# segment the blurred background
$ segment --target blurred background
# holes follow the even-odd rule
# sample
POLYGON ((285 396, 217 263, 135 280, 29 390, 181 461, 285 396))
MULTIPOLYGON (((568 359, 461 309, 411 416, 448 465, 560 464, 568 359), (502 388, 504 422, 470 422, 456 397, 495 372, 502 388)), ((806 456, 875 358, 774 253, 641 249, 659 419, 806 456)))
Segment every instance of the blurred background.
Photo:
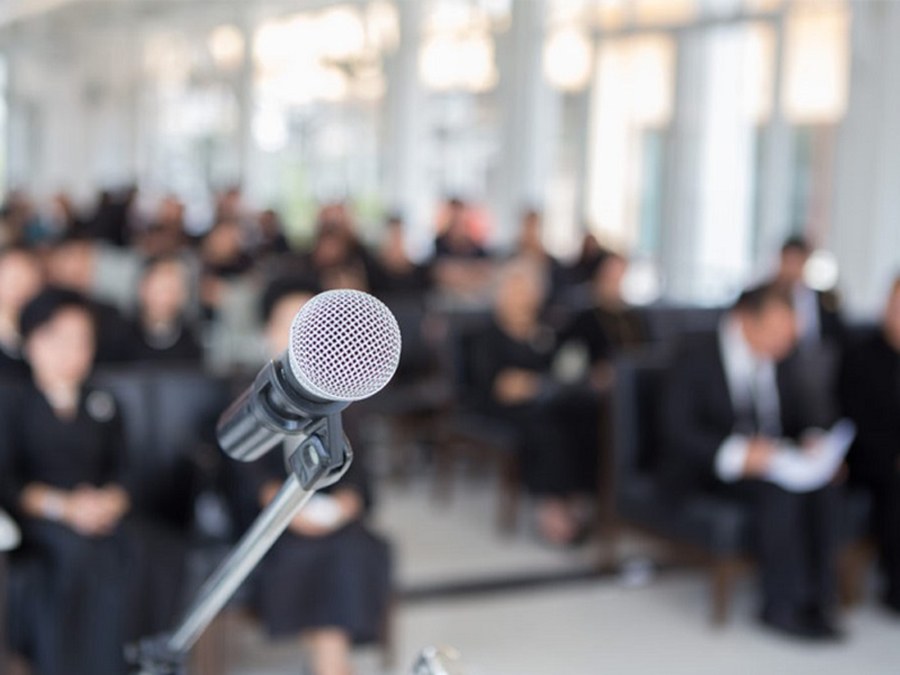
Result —
MULTIPOLYGON (((210 416, 270 355, 278 301, 329 288, 357 287, 381 297, 399 317, 406 349, 397 379, 385 392, 358 406, 349 424, 374 488, 367 526, 391 543, 391 632, 354 655, 358 672, 404 672, 421 646, 448 643, 462 650, 465 673, 756 672, 768 667, 787 672, 895 672, 897 624, 870 602, 876 577, 871 550, 846 620, 853 638, 838 647, 813 649, 769 638, 755 626, 752 575, 736 574, 733 615, 726 629, 709 627, 706 567, 722 562, 717 544, 670 528, 661 534, 621 504, 621 488, 633 478, 629 447, 649 424, 611 373, 620 357, 668 348, 684 332, 712 328, 745 286, 782 274, 785 241, 801 252, 802 283, 825 297, 849 331, 874 328, 900 263, 900 1, 861 0, 2 0, 0 21, 0 241, 33 261, 41 282, 77 290, 99 308, 98 373, 122 405, 130 453, 155 453, 135 429, 169 424, 129 398, 130 382, 191 369, 209 383, 184 395, 203 408, 161 444, 192 459, 189 513, 179 521, 195 583, 239 533, 228 472, 209 447, 210 416), (493 367, 483 356, 507 353, 488 338, 494 316, 530 316, 529 302, 559 348, 539 367, 541 377, 588 392, 566 408, 594 447, 596 476, 573 536, 557 536, 518 461, 509 417, 490 414, 493 367), (599 338, 577 331, 578 317, 598 306, 610 309, 617 323, 599 338)), ((235 611, 196 672, 297 673, 304 654, 296 639, 269 639, 253 612, 235 611)), ((0 315, 14 321, 25 299, 0 299, 0 315)), ((719 601, 725 581, 712 576, 719 601)), ((12 329, 8 353, 19 348, 12 329)))
MULTIPOLYGON (((3 7, 3 186, 26 188, 39 205, 61 190, 80 208, 89 208, 98 189, 139 185, 138 210, 150 213, 161 198, 172 193, 185 202, 188 228, 198 234, 211 226, 213 194, 239 184, 248 206, 279 210, 292 242, 310 239, 318 202, 352 199, 364 237, 375 239, 384 213, 399 211, 406 220, 408 249, 416 258, 427 256, 439 201, 453 194, 484 210, 484 236, 495 246, 511 244, 522 207, 538 206, 545 212, 547 245, 557 256, 574 256, 583 232, 593 232, 610 246, 626 248, 646 264, 645 292, 686 300, 720 302, 767 262, 788 231, 803 231, 839 258, 845 292, 853 307, 872 309, 892 264, 891 190, 879 186, 889 179, 892 62, 882 35, 890 32, 891 3, 753 0, 394 2, 11 2, 3 7)), ((821 268, 821 284, 833 281, 833 258, 821 268)))

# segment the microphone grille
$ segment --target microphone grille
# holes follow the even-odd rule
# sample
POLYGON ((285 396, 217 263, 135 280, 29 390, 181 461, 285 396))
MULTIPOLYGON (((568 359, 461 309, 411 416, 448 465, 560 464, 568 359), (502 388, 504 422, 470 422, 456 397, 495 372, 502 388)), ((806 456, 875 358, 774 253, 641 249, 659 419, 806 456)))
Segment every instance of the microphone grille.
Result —
POLYGON ((289 359, 292 372, 302 386, 311 394, 325 400, 354 401, 372 396, 386 385, 395 373, 399 360, 401 348, 401 334, 395 317, 383 303, 369 294, 353 290, 334 290, 318 294, 304 305, 293 320, 289 348, 289 359))

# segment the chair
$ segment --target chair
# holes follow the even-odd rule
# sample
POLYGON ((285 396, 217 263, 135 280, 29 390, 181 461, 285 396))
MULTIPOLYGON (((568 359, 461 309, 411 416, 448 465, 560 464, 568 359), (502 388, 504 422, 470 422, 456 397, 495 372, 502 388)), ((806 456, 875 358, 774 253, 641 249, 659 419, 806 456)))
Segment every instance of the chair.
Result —
MULTIPOLYGON (((662 383, 670 360, 666 350, 658 350, 641 355, 624 359, 617 363, 617 383, 613 401, 615 464, 615 506, 619 526, 629 526, 663 539, 678 549, 699 555, 710 567, 712 594, 711 613, 714 624, 721 625, 726 621, 734 582, 751 564, 751 518, 746 506, 726 498, 704 494, 689 495, 675 507, 665 496, 657 478, 656 470, 661 448, 660 417, 662 383)), ((845 521, 841 525, 843 538, 848 544, 858 541, 867 531, 869 505, 865 495, 851 494, 846 502, 845 521)), ((860 573, 858 565, 841 562, 840 587, 845 590, 859 587, 853 576, 860 573)))
POLYGON ((498 465, 498 496, 497 525, 501 532, 510 532, 515 529, 521 495, 520 467, 516 444, 515 430, 505 423, 481 412, 479 403, 484 397, 484 391, 479 388, 483 381, 483 366, 480 362, 479 340, 486 322, 469 320, 451 332, 450 345, 451 365, 454 387, 453 408, 445 418, 437 459, 435 493, 440 498, 448 498, 451 493, 454 466, 461 453, 474 450, 479 455, 488 457, 498 465))
POLYGON ((373 415, 386 422, 390 432, 390 442, 393 476, 404 480, 408 478, 409 450, 415 441, 436 442, 442 419, 452 403, 452 387, 441 357, 441 333, 445 332, 443 319, 427 311, 419 299, 406 297, 385 297, 385 301, 398 321, 403 343, 398 369, 392 381, 377 395, 355 405, 362 414, 373 415))

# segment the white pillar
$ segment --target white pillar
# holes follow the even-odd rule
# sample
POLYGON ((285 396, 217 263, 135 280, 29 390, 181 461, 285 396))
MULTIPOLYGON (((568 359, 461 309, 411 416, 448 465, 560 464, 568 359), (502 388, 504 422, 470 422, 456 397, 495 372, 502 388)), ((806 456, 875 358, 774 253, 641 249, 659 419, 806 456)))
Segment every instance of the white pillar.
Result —
POLYGON ((428 193, 425 177, 425 140, 427 129, 426 94, 419 78, 418 65, 424 14, 423 3, 418 0, 397 0, 401 39, 396 53, 389 57, 386 64, 388 85, 386 101, 387 122, 384 146, 382 152, 385 164, 385 192, 388 208, 397 210, 404 218, 408 241, 413 252, 419 255, 426 253, 433 238, 432 207, 436 196, 428 193))
POLYGON ((494 211, 497 219, 496 243, 501 246, 510 244, 516 237, 520 212, 524 206, 542 207, 548 179, 552 172, 553 145, 559 120, 561 103, 560 95, 549 86, 543 75, 543 49, 547 21, 545 0, 513 3, 512 21, 501 64, 501 78, 500 91, 502 148, 500 169, 501 173, 494 211))
POLYGON ((775 33, 775 49, 771 99, 772 103, 771 115, 764 132, 765 151, 762 157, 762 169, 760 179, 760 211, 758 220, 759 226, 756 243, 756 263, 764 265, 771 261, 779 246, 796 224, 791 222, 791 198, 793 191, 792 159, 794 151, 794 133, 783 114, 782 97, 784 66, 785 18, 783 13, 773 25, 775 33))
POLYGON ((829 245, 838 257, 841 273, 840 286, 851 314, 872 316, 881 310, 891 277, 900 272, 900 167, 900 89, 896 84, 900 79, 900 42, 895 38, 900 32, 900 3, 883 0, 852 4, 850 89, 847 112, 840 128, 837 153, 833 225, 829 245))
POLYGON ((696 254, 698 242, 697 220, 700 209, 700 171, 702 156, 703 127, 705 119, 705 78, 706 56, 702 34, 695 32, 681 32, 679 36, 676 65, 674 113, 669 132, 663 208, 662 246, 660 263, 666 296, 676 301, 692 300, 695 294, 696 254))

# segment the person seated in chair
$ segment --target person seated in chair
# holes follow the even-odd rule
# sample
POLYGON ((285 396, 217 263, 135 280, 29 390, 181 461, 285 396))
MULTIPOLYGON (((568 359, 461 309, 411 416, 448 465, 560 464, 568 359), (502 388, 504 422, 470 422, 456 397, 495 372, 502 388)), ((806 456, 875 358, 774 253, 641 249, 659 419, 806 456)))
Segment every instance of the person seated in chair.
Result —
POLYGON ((891 291, 880 330, 847 351, 841 371, 840 384, 842 409, 857 425, 858 435, 848 457, 851 481, 867 489, 873 496, 874 528, 886 581, 884 605, 900 617, 900 278, 896 278, 891 291))
POLYGON ((25 351, 34 379, 21 388, 0 390, 0 505, 14 514, 23 528, 23 554, 35 555, 41 566, 43 583, 28 598, 28 614, 34 618, 27 632, 33 665, 41 675, 82 673, 119 675, 126 671, 122 654, 126 616, 125 542, 121 526, 131 504, 124 478, 124 452, 119 414, 112 395, 85 385, 92 366, 96 340, 94 322, 88 303, 74 292, 50 288, 42 292, 23 308, 20 324, 25 351))
POLYGON ((747 502, 755 525, 755 541, 761 572, 764 625, 791 636, 810 639, 834 639, 840 636, 831 616, 835 597, 836 526, 840 505, 840 489, 834 484, 808 492, 788 492, 765 479, 782 439, 790 439, 799 444, 810 443, 813 423, 789 371, 781 366, 797 342, 796 316, 790 295, 777 284, 766 284, 745 291, 714 333, 688 337, 677 354, 664 395, 662 412, 665 453, 663 471, 675 498, 705 491, 747 502))
POLYGON ((145 362, 150 361, 198 362, 202 356, 201 348, 188 321, 188 304, 191 299, 189 271, 183 258, 176 256, 149 259, 145 265, 138 291, 138 314, 130 323, 126 351, 128 360, 145 362))
POLYGON ((608 389, 612 376, 612 361, 618 354, 635 348, 646 342, 646 330, 640 319, 624 299, 622 293, 622 284, 628 268, 627 258, 614 253, 608 253, 597 265, 591 283, 592 306, 578 313, 562 333, 561 341, 566 344, 580 347, 585 353, 590 369, 590 382, 599 390, 608 389))
MULTIPOLYGON (((308 652, 314 675, 347 675, 352 672, 351 648, 354 643, 372 642, 380 637, 386 617, 391 588, 390 546, 366 526, 365 517, 371 502, 369 486, 359 447, 354 446, 355 458, 347 473, 338 483, 317 493, 297 516, 263 561, 257 585, 256 605, 269 634, 274 637, 299 636, 308 652)), ((315 294, 311 287, 300 282, 276 283, 264 295, 265 331, 267 344, 273 357, 288 348, 291 324, 299 309, 315 294)), ((250 466, 250 498, 259 509, 271 501, 286 478, 283 453, 275 450, 250 466)), ((355 438, 354 425, 345 411, 344 424, 347 436, 355 438)))
POLYGON ((581 406, 570 410, 571 399, 560 394, 550 375, 556 348, 556 334, 541 322, 541 309, 544 305, 545 287, 531 260, 519 259, 506 263, 501 271, 495 294, 493 320, 478 342, 475 356, 477 375, 484 398, 483 409, 489 414, 509 423, 515 430, 526 488, 538 498, 537 523, 540 536, 553 544, 570 544, 585 532, 585 496, 595 492, 597 485, 597 461, 596 410, 589 410, 584 417, 581 406), (585 422, 590 430, 582 434, 585 422))

